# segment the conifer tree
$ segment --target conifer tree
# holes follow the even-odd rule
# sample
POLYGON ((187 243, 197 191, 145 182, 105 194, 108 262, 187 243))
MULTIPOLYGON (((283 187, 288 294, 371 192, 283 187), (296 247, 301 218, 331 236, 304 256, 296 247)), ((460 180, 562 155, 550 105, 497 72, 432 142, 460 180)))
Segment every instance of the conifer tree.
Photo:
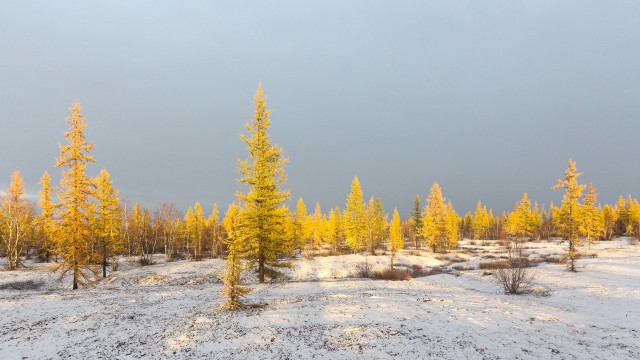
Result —
POLYGON ((282 149, 272 143, 268 136, 267 131, 270 124, 270 117, 271 111, 266 110, 266 103, 261 84, 254 98, 255 108, 254 120, 245 126, 249 133, 249 137, 242 135, 241 140, 246 143, 249 154, 249 159, 239 161, 238 171, 241 175, 239 182, 248 186, 249 190, 245 193, 237 192, 237 197, 241 204, 239 227, 243 238, 248 248, 246 255, 249 259, 258 264, 258 275, 260 283, 264 283, 269 267, 278 267, 287 264, 281 264, 278 260, 278 255, 286 251, 284 216, 281 206, 290 196, 289 191, 284 191, 279 187, 287 181, 284 166, 289 160, 282 155, 282 149))
POLYGON ((414 239, 414 245, 416 250, 419 250, 421 246, 421 241, 423 237, 423 230, 424 226, 423 217, 420 201, 420 197, 417 193, 414 203, 414 206, 411 214, 412 224, 412 231, 414 239))
POLYGON ((302 250, 304 249, 308 241, 312 235, 312 222, 311 218, 307 213, 307 208, 301 196, 297 203, 295 212, 293 215, 292 225, 293 225, 294 244, 294 248, 302 250))
POLYGON ((42 176, 39 183, 42 187, 39 193, 39 201, 38 203, 41 209, 40 217, 38 217, 39 231, 42 242, 43 259, 49 263, 51 254, 53 251, 53 245, 55 226, 55 221, 54 217, 55 209, 55 205, 52 203, 51 196, 53 190, 50 183, 50 175, 46 171, 42 176))
POLYGON ((461 230, 462 234, 461 234, 463 238, 473 238, 474 236, 473 223, 473 216, 469 210, 462 219, 461 230))
POLYGON ((314 214, 312 216, 312 235, 313 243, 311 246, 312 249, 319 249, 323 239, 325 223, 325 220, 323 216, 319 202, 315 206, 314 214))
POLYGON ((570 271, 576 271, 575 265, 575 261, 577 253, 577 247, 579 244, 579 236, 580 220, 581 216, 580 212, 581 208, 579 201, 582 196, 584 185, 580 185, 577 179, 582 173, 577 173, 576 163, 570 159, 568 161, 568 167, 565 173, 564 179, 559 179, 553 189, 565 189, 565 193, 563 197, 562 204, 558 212, 558 226, 561 234, 568 240, 569 244, 568 254, 569 260, 568 266, 570 271))
POLYGON ((392 271, 394 268, 394 260, 396 255, 398 251, 404 248, 404 244, 402 232, 402 228, 399 214, 396 207, 394 211, 390 228, 390 237, 389 250, 391 254, 391 262, 390 267, 392 271))
POLYGON ((214 203, 211 215, 207 219, 207 227, 209 231, 210 235, 211 243, 211 255, 213 259, 218 256, 221 244, 220 239, 220 227, 219 212, 218 208, 217 203, 214 203))
POLYGON ((446 205, 439 185, 436 181, 431 188, 429 196, 428 195, 425 211, 424 228, 423 232, 428 245, 432 250, 434 252, 447 250, 449 243, 449 225, 447 217, 448 213, 447 205, 446 205))
POLYGON ((181 215, 175 205, 168 203, 163 203, 160 207, 158 216, 162 224, 160 231, 164 248, 165 257, 166 261, 172 261, 176 257, 180 247, 180 231, 182 224, 180 220, 181 215))
POLYGON ((603 225, 603 235, 606 240, 611 240, 615 233, 616 224, 617 220, 617 214, 614 208, 609 205, 605 205, 602 210, 601 214, 603 225))
POLYGON ((448 247, 451 248, 455 248, 458 246, 459 226, 459 217, 453 207, 451 202, 449 201, 447 205, 446 221, 447 225, 447 235, 449 240, 448 247))
POLYGON ((114 189, 109 173, 103 168, 95 180, 95 196, 97 203, 97 212, 95 222, 95 231, 97 235, 97 246, 102 258, 102 270, 103 278, 106 277, 106 271, 108 260, 115 261, 115 255, 124 250, 119 231, 120 227, 120 201, 118 197, 118 191, 114 189))
POLYGON ((92 209, 91 200, 93 194, 92 181, 86 174, 87 164, 95 161, 90 154, 94 147, 93 143, 87 142, 84 133, 86 127, 85 118, 81 112, 80 104, 76 102, 70 109, 70 115, 66 120, 69 125, 69 130, 64 134, 68 144, 64 146, 60 145, 60 155, 56 162, 56 168, 64 168, 68 169, 62 172, 61 187, 58 194, 59 204, 58 216, 60 220, 56 235, 56 252, 63 258, 56 269, 61 271, 61 280, 67 273, 71 272, 73 277, 73 290, 77 289, 79 285, 91 282, 96 272, 92 264, 96 263, 97 256, 93 249, 93 241, 91 237, 91 227, 90 218, 92 209))
POLYGON ((351 191, 347 198, 343 219, 343 223, 347 246, 354 252, 358 252, 362 250, 366 243, 367 234, 366 211, 365 205, 363 201, 363 195, 359 180, 357 176, 355 176, 351 186, 351 191))
POLYGON ((343 229, 342 218, 341 213, 339 207, 335 206, 330 212, 327 224, 327 240, 331 249, 332 254, 336 254, 342 245, 344 235, 343 234, 343 229))
POLYGON ((242 308, 242 298, 250 292, 250 289, 243 285, 241 278, 243 267, 241 258, 243 254, 243 242, 239 232, 239 221, 238 223, 239 210, 238 206, 234 204, 230 204, 223 220, 223 226, 226 231, 227 236, 225 241, 229 249, 226 262, 227 266, 222 275, 224 285, 223 287, 222 296, 226 298, 226 302, 223 304, 223 308, 231 310, 242 308))
POLYGON ((2 241, 8 262, 6 266, 7 270, 14 270, 23 265, 20 258, 27 244, 27 236, 30 230, 32 219, 32 214, 26 199, 26 192, 24 188, 24 181, 19 171, 15 170, 11 176, 11 181, 1 202, 3 215, 2 234, 2 241))
POLYGON ((490 225, 486 205, 483 207, 480 201, 477 204, 473 220, 473 233, 474 239, 478 239, 485 238, 488 231, 490 225))
POLYGON ((604 233, 604 218, 601 216, 600 211, 595 205, 598 195, 595 188, 591 182, 589 182, 586 193, 583 199, 583 204, 581 213, 582 217, 579 228, 580 233, 586 237, 589 250, 592 242, 596 241, 604 233))
POLYGON ((194 260, 198 261, 202 259, 203 242, 205 235, 205 231, 206 221, 205 217, 204 212, 199 202, 197 202, 194 206, 193 216, 191 226, 192 224, 193 248, 194 248, 193 257, 194 260))
POLYGON ((529 238, 535 235, 536 231, 536 225, 537 223, 534 218, 533 212, 531 208, 531 203, 528 197, 527 193, 523 193, 523 196, 521 200, 515 204, 514 211, 508 216, 507 220, 506 229, 508 233, 514 236, 515 241, 524 238, 529 238))

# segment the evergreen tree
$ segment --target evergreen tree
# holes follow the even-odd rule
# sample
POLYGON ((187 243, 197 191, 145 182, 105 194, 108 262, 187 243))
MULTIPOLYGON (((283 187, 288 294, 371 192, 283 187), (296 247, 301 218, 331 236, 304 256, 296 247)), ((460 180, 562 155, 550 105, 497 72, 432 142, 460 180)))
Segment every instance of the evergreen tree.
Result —
POLYGON ((242 282, 241 278, 243 267, 241 258, 243 253, 243 241, 239 234, 239 226, 238 222, 239 210, 238 206, 234 204, 230 204, 223 220, 223 226, 227 233, 226 242, 229 250, 226 262, 227 266, 222 275, 222 279, 224 284, 222 294, 222 296, 226 298, 226 302, 223 304, 223 308, 231 310, 242 308, 242 298, 250 292, 249 288, 245 287, 242 282))
POLYGON ((351 186, 351 193, 348 195, 343 216, 343 224, 346 237, 346 244, 352 251, 357 252, 362 251, 366 243, 367 234, 366 209, 363 200, 363 195, 359 180, 357 176, 355 176, 351 186))
POLYGON ((11 176, 11 182, 1 202, 3 215, 2 218, 2 241, 8 262, 6 266, 7 270, 14 270, 23 265, 20 258, 27 245, 27 237, 30 231, 32 219, 32 213, 26 198, 26 192, 24 188, 24 181, 19 171, 15 170, 11 176))
POLYGON ((103 168, 95 180, 95 196, 97 203, 97 211, 95 225, 95 231, 97 235, 97 247, 102 256, 102 266, 103 278, 106 277, 106 273, 107 263, 109 259, 115 261, 115 255, 124 250, 119 232, 120 226, 120 211, 118 193, 114 188, 108 172, 103 168))
POLYGON ((423 214, 421 208, 420 197, 417 193, 414 203, 414 206, 411 214, 412 224, 412 231, 415 249, 419 250, 421 246, 421 243, 424 225, 423 218, 423 214))
POLYGON ((582 196, 584 185, 579 185, 577 178, 583 173, 578 173, 575 162, 570 159, 568 161, 568 167, 565 173, 564 179, 559 179, 557 184, 552 189, 565 189, 565 193, 560 207, 558 213, 558 227, 561 234, 568 240, 569 244, 568 254, 569 260, 569 271, 576 271, 575 262, 577 255, 576 249, 579 244, 579 236, 580 220, 581 216, 580 212, 581 208, 579 201, 582 196))
POLYGON ((53 244, 55 228, 55 220, 54 216, 55 212, 55 205, 52 203, 51 196, 53 190, 50 183, 50 175, 46 171, 41 178, 39 183, 42 187, 39 193, 39 201, 38 203, 41 209, 40 217, 38 217, 39 231, 42 245, 41 245, 43 253, 42 256, 45 261, 49 263, 51 254, 53 251, 53 244))
POLYGON ((250 137, 241 136, 242 141, 246 143, 249 154, 249 159, 239 161, 238 171, 241 175, 239 182, 248 186, 249 190, 245 193, 239 192, 237 197, 241 204, 239 219, 239 228, 248 249, 246 256, 253 262, 257 262, 259 282, 264 283, 269 266, 276 267, 283 265, 278 260, 278 255, 284 252, 287 244, 283 239, 285 230, 284 226, 285 218, 281 206, 283 202, 289 199, 290 193, 280 189, 280 185, 284 184, 286 180, 284 167, 288 159, 283 157, 281 148, 272 144, 267 133, 270 122, 269 117, 272 111, 266 111, 266 103, 261 84, 254 99, 255 107, 254 120, 245 127, 250 132, 250 137))
POLYGON ((97 262, 98 255, 93 251, 93 241, 91 237, 91 213, 92 209, 91 200, 93 194, 92 181, 86 174, 87 164, 95 161, 90 154, 95 144, 86 141, 84 132, 86 127, 85 118, 81 112, 80 104, 76 102, 70 109, 70 115, 66 120, 69 125, 69 130, 64 134, 68 144, 64 146, 60 145, 60 156, 56 162, 56 168, 64 168, 68 169, 62 172, 61 189, 58 194, 59 204, 58 216, 60 221, 56 237, 56 252, 63 258, 56 269, 61 271, 61 278, 71 271, 73 278, 73 290, 77 289, 79 285, 93 281, 91 275, 97 273, 92 265, 97 262))
POLYGON ((402 232, 402 228, 399 214, 396 207, 394 211, 390 228, 390 237, 389 250, 391 254, 391 262, 390 267, 392 271, 394 268, 394 260, 396 255, 398 251, 404 248, 404 244, 402 232))
POLYGON ((451 202, 449 201, 447 205, 446 221, 447 225, 447 234, 449 241, 448 248, 455 248, 458 246, 459 228, 459 217, 453 207, 451 202))
POLYGON ((487 233, 489 229, 490 224, 486 206, 483 207, 480 201, 477 204, 473 220, 473 237, 476 239, 486 238, 487 233))

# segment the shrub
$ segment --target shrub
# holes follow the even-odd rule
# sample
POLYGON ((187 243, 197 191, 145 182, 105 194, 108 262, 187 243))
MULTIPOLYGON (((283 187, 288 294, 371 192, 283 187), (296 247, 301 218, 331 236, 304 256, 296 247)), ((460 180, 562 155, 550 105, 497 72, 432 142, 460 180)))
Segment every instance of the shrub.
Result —
POLYGON ((400 281, 411 280, 411 272, 407 270, 394 270, 388 269, 383 271, 376 271, 372 273, 372 278, 376 280, 385 280, 400 281))
POLYGON ((507 268, 509 265, 507 261, 506 261, 492 260, 494 261, 480 262, 479 267, 479 269, 486 270, 494 270, 507 268))
POLYGON ((152 265, 155 263, 152 256, 150 256, 144 255, 146 256, 141 256, 138 261, 138 263, 142 266, 147 266, 152 265))
POLYGON ((475 270, 475 267, 471 266, 469 266, 457 265, 453 267, 454 270, 459 271, 468 271, 475 270))
POLYGON ((0 290, 36 290, 43 286, 43 282, 39 281, 27 280, 25 281, 17 281, 1 284, 0 285, 0 290))
POLYGON ((637 245, 639 244, 639 240, 636 238, 629 238, 628 241, 629 245, 637 245))
POLYGON ((524 254, 518 243, 516 243, 509 251, 509 260, 505 262, 506 266, 496 269, 495 276, 498 283, 502 285, 506 294, 519 294, 525 291, 530 286, 534 279, 534 275, 529 269, 531 263, 524 254))
POLYGON ((371 278, 373 273, 371 265, 369 264, 367 260, 359 264, 356 264, 355 268, 354 277, 361 278, 371 278))

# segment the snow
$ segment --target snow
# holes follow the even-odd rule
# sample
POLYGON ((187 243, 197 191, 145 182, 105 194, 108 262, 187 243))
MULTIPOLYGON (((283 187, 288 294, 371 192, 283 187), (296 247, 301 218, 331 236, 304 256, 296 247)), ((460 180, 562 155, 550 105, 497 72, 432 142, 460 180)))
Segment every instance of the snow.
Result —
MULTIPOLYGON (((343 359, 361 358, 446 359, 636 359, 640 357, 640 248, 621 239, 592 245, 591 252, 598 256, 579 260, 580 272, 566 272, 563 265, 543 263, 532 269, 536 274, 535 290, 550 289, 550 295, 540 291, 524 295, 504 295, 492 276, 483 276, 484 270, 461 271, 396 282, 352 278, 356 265, 366 261, 376 269, 387 268, 389 256, 345 255, 296 260, 286 272, 286 281, 270 284, 252 284, 253 291, 246 300, 256 306, 236 313, 219 310, 221 284, 216 275, 225 267, 222 260, 163 262, 159 255, 157 265, 138 267, 133 260, 123 260, 122 268, 95 286, 71 292, 69 279, 57 282, 57 275, 50 272, 51 265, 28 263, 29 268, 11 272, 0 272, 0 287, 10 282, 32 280, 43 284, 37 290, 0 290, 0 359, 97 358, 174 358, 259 359, 320 358, 343 359)), ((459 251, 444 255, 404 251, 395 262, 401 266, 444 266, 450 269, 456 265, 475 267, 489 256, 503 256, 505 249, 498 244, 464 241, 459 251), (450 262, 456 258, 466 260, 460 263, 450 262)), ((532 257, 544 254, 562 255, 565 243, 530 242, 525 244, 532 257)))

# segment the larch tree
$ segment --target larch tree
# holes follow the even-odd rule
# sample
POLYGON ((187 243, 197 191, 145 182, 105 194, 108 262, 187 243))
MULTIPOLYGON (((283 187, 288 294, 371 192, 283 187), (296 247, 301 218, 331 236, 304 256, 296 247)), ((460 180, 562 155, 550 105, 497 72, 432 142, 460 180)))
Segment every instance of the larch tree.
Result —
POLYGON ((203 242, 205 235, 205 231, 206 221, 205 217, 204 212, 199 202, 197 202, 194 206, 193 216, 191 226, 193 242, 193 259, 197 261, 202 259, 203 246, 203 242))
POLYGON ((26 192, 24 188, 24 181, 19 171, 15 170, 11 176, 11 181, 2 200, 3 223, 2 226, 2 237, 4 248, 8 261, 7 270, 14 270, 23 265, 20 258, 27 244, 27 236, 30 230, 32 219, 32 214, 26 198, 26 192))
POLYGON ((327 223, 326 235, 327 241, 331 249, 332 254, 337 254, 339 250, 342 246, 344 237, 343 232, 342 216, 338 205, 329 211, 329 217, 327 223))
POLYGON ((235 204, 230 204, 223 220, 223 226, 227 235, 225 241, 229 250, 226 261, 226 268, 222 275, 223 284, 222 296, 227 300, 221 307, 231 310, 235 310, 242 307, 242 298, 250 292, 250 289, 244 286, 242 282, 241 277, 244 267, 242 261, 242 255, 245 250, 243 241, 239 233, 239 225, 238 221, 239 211, 239 207, 235 204))
POLYGON ((596 205, 598 194, 591 181, 587 186, 587 192, 583 199, 583 204, 581 213, 582 217, 579 228, 581 234, 586 237, 589 251, 591 243, 598 240, 604 233, 604 219, 601 215, 601 210, 596 205))
POLYGON ((117 253, 124 251, 124 247, 119 232, 121 226, 120 223, 120 200, 118 197, 118 191, 113 187, 113 183, 110 179, 110 174, 103 168, 95 180, 95 197, 97 204, 97 210, 94 225, 94 230, 97 236, 97 247, 102 259, 102 276, 106 278, 107 265, 109 260, 115 262, 117 253))
POLYGON ((52 202, 51 195, 53 191, 49 173, 45 172, 38 183, 42 186, 39 195, 38 204, 41 210, 41 212, 38 217, 39 233, 41 239, 41 245, 43 253, 42 258, 49 263, 51 255, 54 251, 53 244, 55 228, 55 204, 52 202))
POLYGON ((605 205, 602 210, 601 214, 603 225, 603 235, 606 240, 611 240, 615 233, 617 218, 617 214, 614 208, 610 205, 605 205))
POLYGON ((209 231, 211 242, 211 254, 212 258, 216 258, 220 253, 221 242, 220 231, 220 225, 219 212, 218 208, 217 203, 214 203, 211 215, 207 219, 207 227, 209 231))
POLYGON ((392 271, 394 268, 394 263, 395 257, 398 251, 404 248, 404 243, 402 231, 402 227, 400 217, 396 207, 394 211, 390 227, 390 234, 389 251, 391 254, 391 260, 390 267, 392 271))
POLYGON ((69 125, 69 130, 64 134, 68 144, 60 147, 60 155, 57 159, 56 168, 67 168, 63 171, 58 194, 59 204, 59 211, 57 215, 60 220, 56 235, 56 252, 63 258, 56 269, 61 271, 60 280, 71 271, 74 291, 80 285, 92 282, 92 275, 96 275, 96 270, 93 266, 97 261, 98 256, 93 250, 94 243, 91 230, 91 220, 93 189, 93 180, 86 175, 87 164, 95 161, 91 154, 94 144, 86 140, 84 131, 86 127, 85 118, 82 114, 80 105, 77 101, 70 109, 70 115, 66 120, 69 125))
POLYGON ((431 188, 427 201, 425 209, 425 215, 423 232, 424 236, 427 241, 427 245, 431 248, 433 252, 442 251, 447 249, 450 241, 448 231, 449 229, 447 216, 448 212, 447 206, 443 197, 439 184, 436 181, 431 188))
POLYGON ((484 207, 480 201, 477 204, 473 219, 472 225, 473 229, 473 235, 474 239, 485 239, 490 226, 488 214, 486 204, 484 207))
POLYGON ((305 247, 312 234, 312 224, 311 217, 308 215, 306 206, 301 196, 297 203, 295 211, 293 214, 292 224, 293 228, 293 233, 294 247, 302 251, 305 247))
POLYGON ((568 269, 574 272, 576 271, 575 262, 577 255, 577 247, 579 244, 579 234, 581 214, 581 205, 579 201, 582 196, 582 192, 584 189, 584 185, 579 184, 577 178, 583 174, 577 172, 576 164, 572 159, 568 159, 568 168, 567 168, 563 179, 559 179, 553 189, 565 189, 561 207, 558 210, 558 228, 561 234, 567 239, 569 244, 568 255, 569 262, 568 269))
POLYGON ((447 205, 446 221, 447 225, 447 235, 449 240, 448 247, 451 248, 456 248, 458 245, 459 228, 460 218, 453 207, 452 203, 449 201, 447 205))
POLYGON ((314 212, 312 216, 312 234, 313 244, 311 244, 311 249, 319 249, 322 243, 324 235, 325 219, 321 211, 321 208, 319 202, 317 202, 315 208, 314 212))
POLYGON ((252 263, 257 263, 259 282, 264 283, 270 267, 279 267, 286 265, 279 262, 278 255, 286 251, 284 216, 281 206, 290 196, 289 191, 280 189, 286 181, 285 166, 288 160, 282 153, 282 148, 272 144, 267 132, 270 124, 270 110, 266 110, 266 101, 260 84, 254 99, 255 111, 253 120, 245 126, 250 136, 241 135, 242 141, 246 143, 249 154, 249 158, 245 160, 238 160, 238 171, 242 177, 238 181, 248 187, 248 192, 238 192, 236 196, 241 205, 239 220, 239 226, 242 238, 246 242, 248 249, 246 256, 252 263))
POLYGON ((413 209, 411 215, 412 222, 411 223, 411 230, 415 248, 416 250, 420 250, 421 242, 423 236, 423 232, 424 224, 423 219, 424 217, 421 208, 420 196, 417 193, 414 203, 413 209))
POLYGON ((366 243, 367 235, 367 227, 366 208, 363 199, 363 194, 358 177, 356 176, 352 182, 350 195, 348 195, 343 216, 343 226, 346 237, 346 244, 353 252, 361 252, 366 243))

